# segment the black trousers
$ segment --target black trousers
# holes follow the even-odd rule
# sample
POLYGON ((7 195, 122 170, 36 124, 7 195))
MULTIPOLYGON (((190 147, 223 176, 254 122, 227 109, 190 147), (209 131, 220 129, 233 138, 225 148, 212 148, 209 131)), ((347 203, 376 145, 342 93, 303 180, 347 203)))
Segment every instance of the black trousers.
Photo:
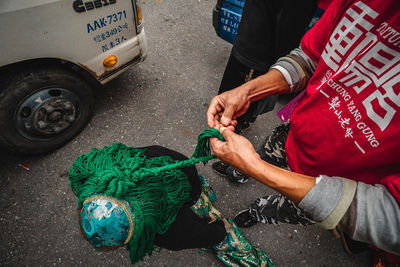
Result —
MULTIPOLYGON (((161 247, 171 250, 179 250, 193 248, 206 248, 214 246, 226 238, 226 232, 225 227, 222 221, 217 221, 211 224, 205 219, 203 219, 198 216, 192 211, 191 206, 196 203, 202 191, 200 179, 195 166, 189 166, 181 169, 187 176, 192 189, 189 202, 185 203, 178 213, 176 219, 172 222, 167 231, 163 234, 157 234, 155 237, 154 244, 161 247)), ((142 148, 146 157, 150 158, 164 156, 169 156, 175 160, 183 161, 189 158, 180 153, 161 146, 149 146, 142 148)))
MULTIPOLYGON (((236 38, 221 83, 218 94, 233 89, 250 80, 267 72, 270 66, 280 57, 285 55, 298 46, 302 37, 308 29, 308 26, 317 8, 317 4, 316 0, 246 0, 241 20, 236 38)), ((253 122, 259 115, 272 110, 276 102, 277 96, 272 96, 262 100, 258 101, 251 104, 249 110, 238 119, 246 120, 253 122)))

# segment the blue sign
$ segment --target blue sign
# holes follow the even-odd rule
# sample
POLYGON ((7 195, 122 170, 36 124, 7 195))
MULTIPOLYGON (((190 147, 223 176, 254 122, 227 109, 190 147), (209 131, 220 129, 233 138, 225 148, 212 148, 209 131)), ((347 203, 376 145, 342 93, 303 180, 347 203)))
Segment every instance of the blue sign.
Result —
POLYGON ((219 34, 221 38, 231 43, 233 43, 235 39, 238 29, 241 18, 243 8, 245 0, 228 0, 222 2, 220 13, 219 34))

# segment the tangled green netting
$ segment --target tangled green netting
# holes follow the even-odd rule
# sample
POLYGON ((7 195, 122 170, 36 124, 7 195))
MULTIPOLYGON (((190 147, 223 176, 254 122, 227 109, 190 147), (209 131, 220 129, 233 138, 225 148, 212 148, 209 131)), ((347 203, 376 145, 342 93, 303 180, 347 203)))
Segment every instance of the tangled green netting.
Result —
POLYGON ((175 219, 179 210, 190 197, 191 188, 186 175, 180 169, 184 167, 193 165, 199 162, 206 162, 216 157, 210 153, 209 137, 215 137, 224 140, 218 129, 212 128, 206 130, 199 135, 197 145, 191 158, 184 161, 177 161, 168 156, 163 156, 151 158, 146 157, 143 150, 133 147, 129 147, 121 143, 115 143, 100 149, 93 149, 87 154, 82 155, 77 158, 69 172, 70 187, 78 198, 78 209, 82 208, 83 201, 94 194, 99 194, 127 201, 133 210, 134 220, 134 232, 128 247, 132 264, 142 259, 146 255, 151 255, 154 248, 154 239, 156 234, 164 234, 175 219))

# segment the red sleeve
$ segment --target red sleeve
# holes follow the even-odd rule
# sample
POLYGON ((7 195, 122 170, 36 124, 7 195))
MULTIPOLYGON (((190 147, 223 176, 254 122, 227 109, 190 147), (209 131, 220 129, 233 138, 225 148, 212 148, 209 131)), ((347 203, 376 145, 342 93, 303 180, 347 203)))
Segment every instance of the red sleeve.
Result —
POLYGON ((339 21, 347 7, 351 5, 355 0, 334 0, 328 8, 323 15, 318 21, 304 36, 301 41, 301 46, 303 50, 313 61, 318 62, 325 46, 325 45, 329 40, 330 35, 333 31, 336 25, 339 21))

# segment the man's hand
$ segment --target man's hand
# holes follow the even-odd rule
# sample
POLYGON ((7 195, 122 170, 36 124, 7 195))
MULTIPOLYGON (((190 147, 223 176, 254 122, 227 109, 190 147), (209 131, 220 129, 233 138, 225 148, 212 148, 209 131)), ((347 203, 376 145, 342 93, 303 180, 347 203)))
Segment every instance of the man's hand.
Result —
POLYGON ((261 160, 259 155, 256 152, 252 144, 245 138, 241 136, 236 134, 231 130, 225 127, 221 127, 220 131, 226 141, 224 143, 216 138, 211 138, 210 142, 213 152, 218 158, 236 169, 237 169, 246 174, 250 174, 249 171, 254 165, 255 162, 261 160))
POLYGON ((234 168, 285 195, 298 204, 315 184, 315 177, 308 176, 288 171, 272 165, 261 159, 250 142, 245 138, 232 132, 232 131, 222 126, 220 130, 226 141, 222 142, 216 138, 211 138, 210 143, 214 153, 218 158, 234 168))
POLYGON ((242 115, 246 112, 250 105, 250 100, 245 90, 241 86, 229 91, 228 91, 216 96, 212 99, 207 112, 207 121, 210 128, 222 126, 227 127, 231 126, 230 128, 234 127, 237 123, 235 119, 242 115))
POLYGON ((272 69, 269 72, 254 79, 232 90, 228 91, 216 96, 212 99, 207 112, 207 120, 209 128, 223 126, 232 128, 236 125, 234 120, 244 114, 248 110, 250 103, 262 99, 271 95, 286 93, 290 91, 287 83, 283 75, 278 70, 272 69))

